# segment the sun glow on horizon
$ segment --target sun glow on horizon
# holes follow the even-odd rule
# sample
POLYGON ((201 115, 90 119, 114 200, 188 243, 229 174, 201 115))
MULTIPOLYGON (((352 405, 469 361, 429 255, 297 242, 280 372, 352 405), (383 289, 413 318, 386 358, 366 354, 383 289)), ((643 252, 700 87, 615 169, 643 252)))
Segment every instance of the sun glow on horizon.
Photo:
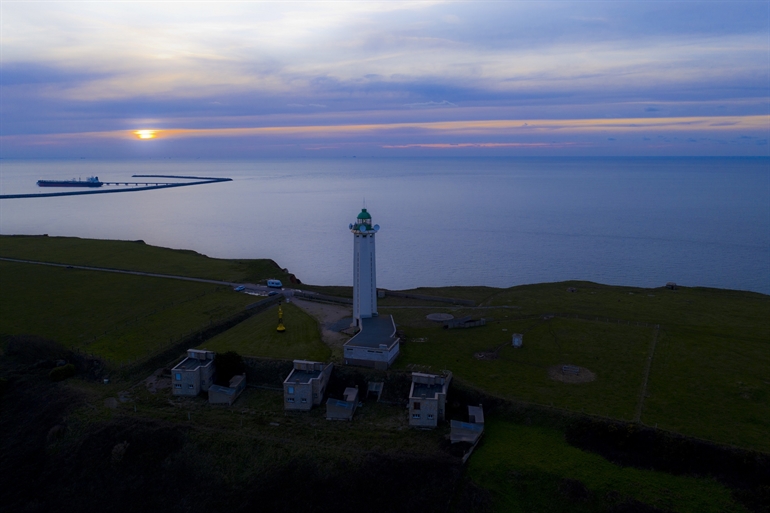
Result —
POLYGON ((149 130, 146 129, 142 130, 138 130, 133 133, 140 139, 152 139, 156 137, 157 130, 149 130))

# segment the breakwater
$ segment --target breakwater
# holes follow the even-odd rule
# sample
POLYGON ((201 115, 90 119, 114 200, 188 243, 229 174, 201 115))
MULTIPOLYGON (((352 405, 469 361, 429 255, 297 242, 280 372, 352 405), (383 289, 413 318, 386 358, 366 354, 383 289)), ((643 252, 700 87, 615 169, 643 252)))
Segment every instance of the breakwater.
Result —
POLYGON ((103 182, 106 184, 119 186, 123 183, 122 188, 109 189, 85 190, 43 193, 15 194, 0 195, 0 199, 10 199, 52 197, 114 193, 131 192, 198 185, 232 181, 232 178, 199 177, 193 176, 166 175, 132 175, 132 178, 166 178, 194 180, 187 182, 181 182, 155 183, 151 185, 147 182, 127 182, 123 181, 115 182, 103 182))

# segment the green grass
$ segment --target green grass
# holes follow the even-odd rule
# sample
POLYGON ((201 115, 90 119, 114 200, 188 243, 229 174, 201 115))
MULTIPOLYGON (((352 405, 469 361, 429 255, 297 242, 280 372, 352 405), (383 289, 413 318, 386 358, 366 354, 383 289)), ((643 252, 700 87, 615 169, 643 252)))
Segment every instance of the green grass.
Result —
MULTIPOLYGON (((770 378, 766 377, 770 362, 770 296, 755 293, 702 288, 654 289, 608 286, 586 282, 562 282, 497 289, 486 287, 419 288, 412 291, 419 294, 470 299, 492 308, 472 309, 399 298, 385 298, 379 311, 393 314, 399 327, 408 337, 428 339, 424 343, 405 343, 397 366, 421 365, 434 370, 452 369, 458 379, 495 395, 621 419, 633 418, 653 331, 643 324, 661 324, 660 336, 651 369, 641 420, 646 424, 689 435, 770 452, 770 378), (496 319, 484 328, 446 331, 424 318, 431 311, 496 319), (596 382, 568 385, 548 380, 546 367, 563 363, 585 366, 597 374, 596 382), (515 331, 526 331, 523 349, 503 348, 498 361, 477 361, 472 355, 507 342, 515 331), (536 316, 554 312, 584 316, 585 320, 557 318, 543 325, 536 316), (596 318, 622 319, 629 324, 607 323, 596 318)), ((254 299, 212 285, 22 264, 0 263, 0 334, 37 334, 121 363, 141 359, 189 333, 232 315, 254 299)), ((72 238, 0 236, 0 256, 83 265, 110 267, 233 281, 254 282, 269 277, 286 278, 270 260, 216 260, 192 252, 158 248, 135 242, 89 240, 72 238)), ((263 313, 211 342, 248 355, 327 360, 330 355, 319 339, 316 323, 307 316, 292 327, 287 309, 287 333, 275 340, 274 313, 263 313)), ((333 295, 351 296, 351 287, 304 287, 333 295)))
POLYGON ((255 300, 252 296, 234 293, 230 288, 201 283, 25 264, 0 262, 0 335, 32 334, 59 341, 67 347, 76 348, 102 357, 114 363, 124 363, 141 359, 168 346, 191 332, 204 328, 211 323, 230 317, 255 300))
POLYGON ((497 396, 628 420, 632 418, 642 382, 645 358, 654 333, 651 328, 569 319, 555 318, 545 322, 538 320, 501 321, 475 328, 447 330, 437 327, 404 329, 408 337, 427 338, 427 342, 411 342, 403 345, 403 354, 397 365, 402 369, 414 364, 430 366, 432 370, 450 369, 462 381, 497 396), (570 364, 586 367, 597 375, 597 380, 588 383, 567 384, 551 380, 547 373, 548 366, 570 364), (473 357, 474 353, 488 350, 506 343, 500 352, 498 360, 478 360, 473 357), (515 349, 510 346, 511 335, 515 332, 525 332, 523 348, 515 349))
POLYGON ((756 293, 703 288, 653 289, 608 286, 585 282, 564 282, 513 287, 491 295, 484 304, 507 307, 503 309, 461 309, 448 307, 431 309, 381 309, 393 314, 398 325, 408 336, 429 338, 426 344, 405 344, 398 365, 405 367, 412 363, 428 366, 435 370, 451 369, 459 379, 497 395, 623 419, 631 419, 642 386, 643 372, 653 331, 644 325, 662 325, 652 365, 641 419, 645 424, 720 442, 770 452, 770 379, 766 376, 770 363, 770 297, 756 293), (563 313, 589 320, 552 319, 553 334, 538 327, 524 335, 524 346, 517 354, 512 348, 503 349, 500 360, 492 362, 471 361, 468 356, 502 343, 505 337, 539 323, 538 319, 521 319, 546 313, 563 313), (425 320, 425 314, 432 311, 492 318, 503 322, 482 328, 442 332, 437 325, 425 320), (557 384, 543 377, 543 366, 563 362, 584 366, 598 374, 595 382, 577 385, 557 384), (568 287, 577 287, 576 293, 567 292, 568 287), (629 324, 611 323, 620 319, 629 324))
POLYGON ((282 305, 284 324, 287 330, 282 333, 277 332, 277 307, 271 308, 254 316, 225 332, 206 342, 202 347, 218 352, 235 351, 242 355, 286 359, 305 359, 317 361, 327 361, 331 355, 331 351, 321 340, 316 320, 291 303, 282 305))
POLYGON ((574 512, 602 510, 630 498, 665 510, 696 513, 717 512, 742 512, 747 510, 734 502, 728 489, 713 480, 671 475, 665 473, 618 466, 597 455, 575 448, 566 443, 562 433, 547 428, 521 425, 494 420, 486 424, 483 442, 469 461, 468 474, 475 483, 493 492, 495 512, 557 511, 574 512), (564 478, 580 481, 590 492, 590 496, 581 501, 572 499, 560 492, 559 486, 564 478))
POLYGON ((228 260, 211 258, 189 250, 175 250, 147 245, 140 241, 119 241, 84 239, 68 237, 20 236, 0 236, 0 257, 22 259, 85 266, 100 267, 193 277, 232 282, 255 283, 270 278, 276 278, 288 283, 288 274, 283 272, 272 260, 228 260))
POLYGON ((698 437, 770 452, 770 374, 770 340, 752 339, 744 330, 710 327, 675 326, 663 331, 656 350, 642 420, 647 424, 698 437))

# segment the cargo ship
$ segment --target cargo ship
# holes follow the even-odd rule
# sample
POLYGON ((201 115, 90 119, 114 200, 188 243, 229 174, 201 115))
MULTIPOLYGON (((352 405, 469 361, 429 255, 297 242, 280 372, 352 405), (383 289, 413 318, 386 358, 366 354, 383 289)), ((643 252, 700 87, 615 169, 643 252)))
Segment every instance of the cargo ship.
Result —
POLYGON ((104 184, 95 175, 84 180, 79 179, 65 180, 38 180, 36 184, 40 187, 100 187, 104 184))

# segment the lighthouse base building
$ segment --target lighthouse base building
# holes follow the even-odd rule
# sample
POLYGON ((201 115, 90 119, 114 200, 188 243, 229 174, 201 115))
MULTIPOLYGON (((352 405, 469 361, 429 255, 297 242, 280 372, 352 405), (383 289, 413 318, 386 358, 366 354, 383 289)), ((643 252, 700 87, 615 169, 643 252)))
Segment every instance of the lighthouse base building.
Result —
POLYGON ((370 367, 380 370, 387 370, 398 357, 400 349, 399 339, 396 335, 396 327, 392 316, 388 315, 362 319, 360 331, 343 346, 345 364, 359 366, 370 367))
POLYGON ((352 326, 359 328, 359 332, 344 345, 344 364, 371 367, 378 369, 387 369, 396 359, 400 350, 399 339, 396 335, 396 327, 392 316, 379 316, 377 308, 375 237, 380 225, 372 225, 371 215, 364 208, 349 228, 354 236, 354 289, 352 326))

